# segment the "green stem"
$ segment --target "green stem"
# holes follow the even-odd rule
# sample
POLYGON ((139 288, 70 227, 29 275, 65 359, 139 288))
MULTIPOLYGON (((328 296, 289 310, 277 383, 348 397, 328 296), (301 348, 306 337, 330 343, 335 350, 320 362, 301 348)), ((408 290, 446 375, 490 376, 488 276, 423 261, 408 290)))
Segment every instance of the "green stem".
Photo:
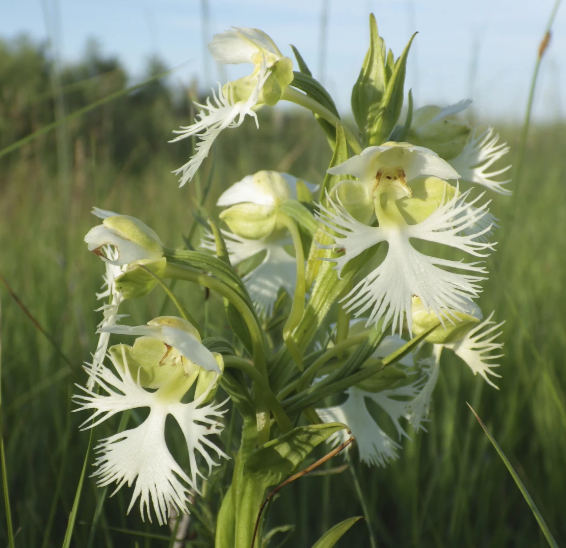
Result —
MULTIPOLYGON (((248 329, 252 343, 254 365, 264 379, 267 379, 267 362, 262 333, 253 313, 245 302, 236 292, 220 281, 194 269, 173 264, 168 262, 163 277, 183 280, 196 283, 215 291, 228 300, 238 311, 242 317, 248 329)), ((256 390, 256 414, 259 444, 263 444, 268 441, 270 428, 269 411, 261 390, 256 390)))
POLYGON ((540 44, 538 53, 531 81, 524 123, 517 157, 514 177, 515 189, 515 196, 517 196, 521 174, 528 132, 529 131, 533 102, 540 65, 551 35, 551 29, 560 4, 562 0, 556 0, 551 13, 545 32, 544 36, 540 44))
POLYGON ((247 361, 241 358, 233 356, 224 356, 224 363, 225 367, 238 369, 244 372, 253 379, 256 384, 257 389, 261 391, 275 418, 279 426, 283 433, 290 431, 293 427, 281 405, 271 390, 265 379, 253 365, 247 361))
POLYGON ((370 513, 365 500, 361 486, 352 462, 350 456, 349 451, 346 455, 346 459, 348 462, 350 472, 353 480, 356 493, 360 502, 366 523, 367 528, 370 539, 371 548, 377 548, 377 544, 373 530, 371 522, 371 513, 370 513))
POLYGON ((283 338, 288 349, 299 369, 303 370, 302 352, 297 345, 293 337, 293 331, 299 324, 302 318, 305 307, 305 263, 303 247, 301 237, 297 225, 293 219, 284 213, 279 212, 277 218, 289 231, 292 237, 296 256, 296 284, 291 311, 283 328, 283 338))
POLYGON ((282 95, 282 99, 292 102, 309 110, 325 119, 333 125, 340 124, 343 128, 349 145, 356 154, 360 154, 362 152, 362 148, 358 140, 349 128, 347 128, 339 118, 319 103, 305 94, 291 87, 287 87, 282 95))

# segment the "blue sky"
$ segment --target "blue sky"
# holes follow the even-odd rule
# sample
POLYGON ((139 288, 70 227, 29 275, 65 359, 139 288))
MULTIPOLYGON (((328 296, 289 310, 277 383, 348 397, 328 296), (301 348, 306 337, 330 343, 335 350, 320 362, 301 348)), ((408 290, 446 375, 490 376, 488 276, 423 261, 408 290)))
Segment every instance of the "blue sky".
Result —
MULTIPOLYGON (((57 39, 62 61, 79 58, 89 37, 96 38, 105 54, 117 54, 134 76, 141 76, 149 55, 156 53, 172 67, 189 61, 172 78, 186 82, 196 77, 204 84, 207 77, 210 83, 244 74, 241 67, 218 68, 206 53, 204 44, 215 34, 232 26, 258 27, 270 34, 283 52, 291 55, 289 44, 295 45, 319 78, 323 67, 323 78, 342 112, 349 110, 349 96, 368 45, 368 13, 376 13, 380 34, 398 56, 414 30, 419 30, 409 62, 407 85, 413 89, 417 106, 429 103, 444 105, 469 97, 474 100, 474 107, 483 119, 497 120, 520 119, 524 112, 530 78, 541 38, 554 0, 370 0, 286 0, 279 2, 264 0, 208 0, 209 28, 204 30, 201 17, 203 0, 18 0, 2 4, 0 20, 0 36, 7 38, 24 32, 39 40, 48 36, 44 7, 57 23, 57 39), (325 64, 321 58, 321 9, 325 1, 329 6, 325 64)), ((534 113, 536 120, 546 120, 566 117, 566 9, 563 5, 556 18, 553 38, 542 67, 534 113)))

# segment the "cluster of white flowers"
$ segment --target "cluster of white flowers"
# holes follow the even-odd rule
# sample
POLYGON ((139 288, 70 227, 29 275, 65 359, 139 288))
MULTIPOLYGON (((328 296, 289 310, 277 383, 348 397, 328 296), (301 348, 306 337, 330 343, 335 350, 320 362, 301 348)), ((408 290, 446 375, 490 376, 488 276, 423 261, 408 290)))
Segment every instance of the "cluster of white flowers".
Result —
MULTIPOLYGON (((342 179, 322 197, 313 217, 303 205, 311 223, 318 220, 320 242, 313 241, 340 276, 346 266, 363 254, 370 257, 340 305, 368 330, 380 323, 392 330, 372 356, 380 360, 408 343, 401 336, 425 335, 421 344, 396 364, 404 380, 376 389, 362 383, 346 390, 343 404, 316 410, 323 422, 343 422, 356 438, 361 461, 381 467, 399 456, 401 438, 409 436, 401 421, 405 420, 417 431, 424 428, 439 375, 442 349, 450 349, 490 384, 502 344, 497 341, 501 325, 492 321, 493 313, 485 320, 474 301, 481 292, 480 282, 487 276, 484 260, 495 247, 490 241, 498 224, 483 199, 486 189, 503 195, 511 193, 497 177, 508 170, 491 167, 509 151, 490 127, 481 131, 455 117, 471 103, 466 100, 445 108, 430 106, 416 110, 405 142, 390 142, 368 147, 327 172, 342 179), (376 421, 370 409, 374 404, 385 413, 399 439, 394 439, 376 421), (447 260, 436 251, 459 253, 462 257, 447 260), (431 353, 423 354, 424 343, 430 343, 431 353), (381 245, 387 249, 371 255, 381 245), (474 193, 478 184, 483 193, 474 193)), ((186 514, 190 491, 198 491, 198 454, 210 471, 215 464, 212 455, 228 457, 209 437, 221 433, 222 404, 210 403, 223 370, 222 357, 205 348, 195 327, 180 318, 158 318, 141 327, 119 325, 118 309, 125 297, 115 288, 115 279, 137 263, 165 262, 166 250, 155 232, 135 218, 95 209, 103 224, 90 230, 85 239, 90 250, 103 257, 106 264, 105 286, 97 298, 108 300, 99 329, 100 337, 92 364, 86 367, 90 376, 83 394, 75 397, 80 408, 95 411, 83 426, 88 429, 123 411, 147 406, 150 415, 139 426, 101 440, 95 473, 100 485, 135 483, 130 509, 139 497, 141 510, 151 518, 151 505, 161 525, 173 509, 186 514), (189 454, 190 474, 177 463, 165 443, 165 421, 171 414, 182 428, 189 454), (133 347, 118 345, 108 351, 110 334, 139 336, 133 347), (182 400, 195 382, 199 382, 192 402, 182 400), (109 355, 113 370, 102 363, 109 355)), ((285 212, 286 202, 309 201, 317 187, 285 173, 261 171, 235 183, 219 197, 220 218, 229 228, 221 230, 232 265, 243 272, 243 280, 260 318, 270 319, 281 289, 292 298, 305 285, 302 242, 293 221, 285 212)), ((253 74, 219 87, 201 108, 194 124, 179 129, 176 141, 195 135, 199 139, 194 156, 178 170, 182 185, 191 180, 222 130, 239 126, 248 115, 256 120, 259 107, 278 103, 293 80, 292 63, 265 33, 256 29, 236 28, 214 37, 209 50, 220 63, 252 63, 253 74)), ((214 252, 217 245, 212 234, 205 234, 200 247, 214 252)), ((337 446, 350 435, 343 429, 330 440, 337 446)))

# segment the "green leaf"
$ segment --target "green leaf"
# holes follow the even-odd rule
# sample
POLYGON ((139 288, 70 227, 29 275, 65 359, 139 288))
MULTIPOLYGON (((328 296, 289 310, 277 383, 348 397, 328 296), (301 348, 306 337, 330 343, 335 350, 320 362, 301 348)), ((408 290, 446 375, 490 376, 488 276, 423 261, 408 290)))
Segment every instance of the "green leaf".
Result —
POLYGON ((225 355, 236 355, 235 351, 231 343, 222 337, 218 336, 214 336, 212 337, 208 337, 202 340, 202 344, 209 350, 212 352, 216 352, 225 355))
POLYGON ((404 124, 403 126, 396 126, 391 136, 390 140, 397 142, 406 142, 408 137, 412 122, 413 113, 414 107, 413 101, 412 90, 409 90, 408 95, 408 108, 404 124))
POLYGON ((332 98, 326 89, 314 78, 311 75, 294 71, 294 79, 291 86, 304 92, 308 96, 315 100, 339 118, 339 114, 335 104, 332 98))
POLYGON ((310 211, 298 201, 294 200, 286 200, 279 206, 279 210, 293 219, 299 226, 312 237, 316 232, 318 225, 310 211))
POLYGON ((372 121, 379 117, 382 100, 385 93, 387 82, 384 61, 385 46, 379 35, 375 16, 370 14, 370 45, 365 57, 359 76, 352 90, 351 104, 355 120, 362 135, 364 143, 367 139, 368 128, 373 125, 372 121))
POLYGON ((300 72, 305 74, 312 77, 312 73, 308 67, 302 56, 294 45, 291 44, 290 46, 292 49, 298 64, 300 72))
POLYGON ((345 425, 338 423, 321 424, 298 427, 284 435, 267 443, 252 453, 246 461, 244 472, 260 478, 266 487, 279 484, 290 476, 313 450, 318 445, 340 430, 345 429, 345 425))
POLYGON ((361 516, 357 516, 345 520, 334 526, 318 540, 312 548, 330 548, 334 547, 337 541, 358 521, 363 518, 361 516))
POLYGON ((213 219, 209 218, 208 223, 211 229, 215 240, 217 257, 231 267, 231 264, 228 251, 220 229, 213 219))
POLYGON ((143 264, 144 269, 133 263, 125 273, 116 278, 115 283, 116 289, 121 292, 126 299, 133 299, 142 297, 151 292, 158 282, 158 278, 161 278, 164 274, 167 262, 165 258, 143 264), (155 274, 157 278, 151 274, 155 274))
POLYGON ((295 525, 281 525, 283 526, 278 526, 272 529, 265 534, 262 540, 261 548, 271 548, 270 542, 276 534, 285 534, 284 538, 275 545, 273 545, 273 548, 279 548, 283 546, 289 538, 295 529, 295 525))
POLYGON ((489 432, 480 418, 471 406, 472 405, 468 404, 472 412, 478 421, 487 436, 495 448, 500 457, 509 471, 530 508, 538 523, 549 545, 553 548, 559 548, 543 517, 522 481, 515 470, 494 438, 489 432))

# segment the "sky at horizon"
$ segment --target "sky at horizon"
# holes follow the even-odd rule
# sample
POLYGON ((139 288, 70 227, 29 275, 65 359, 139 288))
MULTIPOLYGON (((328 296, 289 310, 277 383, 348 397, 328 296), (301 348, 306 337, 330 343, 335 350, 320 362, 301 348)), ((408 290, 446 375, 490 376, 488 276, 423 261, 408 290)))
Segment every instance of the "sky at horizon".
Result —
MULTIPOLYGON (((257 27, 268 33, 284 53, 291 56, 290 43, 297 47, 315 75, 325 83, 343 114, 349 112, 349 94, 358 74, 369 40, 368 13, 375 12, 381 36, 398 57, 414 31, 419 30, 409 57, 406 90, 412 87, 416 107, 431 103, 445 105, 467 98, 473 98, 475 110, 482 119, 505 121, 521 120, 524 115, 530 81, 538 47, 555 0, 477 0, 473 1, 423 0, 290 0, 276 3, 258 0, 19 0, 1 9, 0 38, 9 39, 23 33, 40 42, 54 36, 62 63, 77 60, 83 55, 88 38, 95 38, 105 55, 117 55, 135 79, 143 76, 149 56, 158 55, 170 67, 182 66, 172 77, 185 83, 197 77, 202 86, 246 74, 249 68, 240 66, 217 67, 209 56, 205 45, 215 34, 233 26, 257 27), (326 41, 321 35, 324 4, 328 6, 326 41), (203 18, 204 6, 209 18, 203 18)), ((533 114, 536 121, 549 121, 566 117, 566 8, 562 7, 555 20, 553 36, 541 68, 533 114)))

